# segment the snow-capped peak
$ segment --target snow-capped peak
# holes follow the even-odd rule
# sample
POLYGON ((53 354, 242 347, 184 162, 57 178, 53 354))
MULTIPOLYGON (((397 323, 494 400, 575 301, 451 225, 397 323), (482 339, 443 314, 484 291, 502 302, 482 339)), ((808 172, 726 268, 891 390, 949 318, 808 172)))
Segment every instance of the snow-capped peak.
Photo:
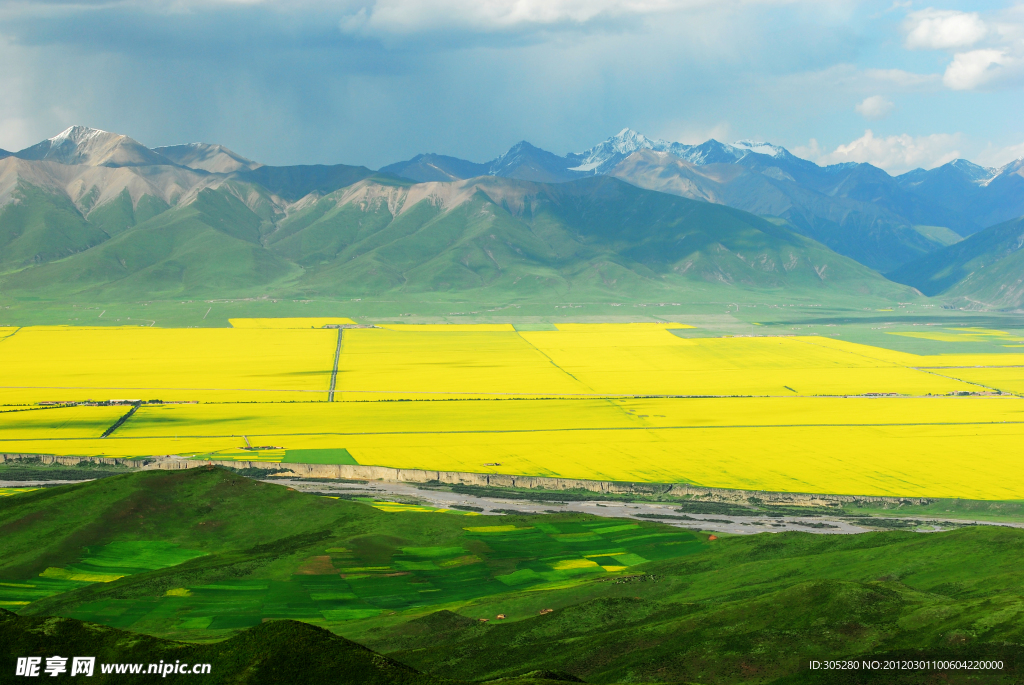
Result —
POLYGON ((601 147, 601 145, 607 145, 616 152, 622 154, 630 154, 641 149, 652 149, 664 147, 669 144, 661 140, 652 140, 641 134, 629 128, 624 128, 620 132, 597 147, 601 147))
POLYGON ((610 168, 629 155, 641 149, 649 149, 657 151, 664 151, 669 150, 670 144, 663 140, 651 139, 629 128, 624 128, 614 136, 585 151, 578 153, 571 153, 567 156, 577 164, 570 171, 594 173, 600 173, 610 168))
POLYGON ((106 134, 106 131, 78 125, 75 125, 70 127, 53 137, 48 139, 54 146, 59 145, 65 141, 69 141, 75 144, 81 144, 98 136, 106 134))
POLYGON ((785 155, 787 151, 783 148, 766 142, 747 140, 741 140, 732 144, 732 147, 777 158, 785 155))

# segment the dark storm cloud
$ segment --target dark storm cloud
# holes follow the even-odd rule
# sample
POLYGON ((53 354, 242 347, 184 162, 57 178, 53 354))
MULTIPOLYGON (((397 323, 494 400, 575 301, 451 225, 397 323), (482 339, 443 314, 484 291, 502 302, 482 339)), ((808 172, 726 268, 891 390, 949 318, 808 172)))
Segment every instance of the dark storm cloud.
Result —
MULTIPOLYGON (((77 122, 126 133, 152 146, 200 140, 218 142, 266 163, 341 162, 378 166, 428 150, 484 161, 523 138, 559 153, 590 146, 626 125, 662 138, 764 137, 793 147, 816 137, 826 148, 861 137, 864 121, 854 108, 869 96, 881 96, 900 105, 877 128, 891 124, 912 135, 964 130, 956 100, 937 108, 938 74, 926 74, 911 93, 896 84, 907 69, 921 72, 922 55, 902 48, 904 13, 883 13, 889 4, 853 1, 831 3, 675 0, 384 0, 361 2, 204 2, 168 1, 0 3, 0 89, 12 95, 0 103, 0 147, 25 146, 77 122)), ((976 125, 992 130, 992 116, 976 125)))

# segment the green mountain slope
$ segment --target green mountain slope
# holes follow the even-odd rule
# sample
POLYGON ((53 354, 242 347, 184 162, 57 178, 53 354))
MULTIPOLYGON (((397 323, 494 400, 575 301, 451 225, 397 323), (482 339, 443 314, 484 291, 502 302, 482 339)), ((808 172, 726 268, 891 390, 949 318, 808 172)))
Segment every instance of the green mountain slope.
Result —
POLYGON ((160 201, 144 196, 134 209, 128 191, 81 216, 81 210, 41 192, 19 207, 64 207, 63 221, 75 227, 46 238, 55 246, 46 263, 8 275, 0 286, 10 296, 57 300, 67 298, 113 301, 186 297, 257 297, 346 298, 385 294, 399 298, 500 302, 527 300, 623 301, 680 299, 705 290, 730 299, 735 291, 772 291, 794 297, 875 297, 888 301, 913 297, 913 291, 887 281, 875 272, 783 226, 731 208, 641 189, 611 177, 594 177, 559 185, 490 177, 452 183, 418 184, 374 177, 319 197, 313 195, 285 206, 265 187, 229 179, 170 209, 160 201), (91 241, 89 250, 70 239, 83 236, 91 241))
POLYGON ((478 291, 490 301, 545 295, 584 299, 633 298, 641 294, 670 296, 673 291, 693 284, 759 289, 785 289, 792 292, 817 292, 842 289, 883 296, 908 295, 869 269, 783 227, 738 210, 637 188, 613 178, 599 177, 552 185, 498 178, 484 178, 461 183, 384 187, 368 184, 330 195, 283 222, 269 241, 269 249, 308 268, 296 287, 306 295, 329 296, 397 291, 406 293, 478 291))
MULTIPOLYGON (((827 682, 1018 682, 1024 671, 1024 620, 1019 560, 1024 547, 1024 530, 973 525, 944 533, 887 532, 856 535, 767 534, 719 538, 654 523, 574 514, 486 517, 429 512, 381 512, 363 503, 325 498, 245 479, 220 469, 202 468, 176 472, 139 472, 4 498, 0 503, 0 600, 22 617, 0 614, 0 652, 5 660, 61 645, 110 661, 207 660, 237 674, 238 682, 261 682, 276 664, 322 677, 324 667, 340 668, 337 682, 351 682, 345 665, 383 679, 364 682, 426 682, 429 677, 472 681, 558 670, 594 683, 643 682, 781 683, 824 682, 805 668, 808 659, 881 659, 888 655, 932 659, 1003 659, 1001 673, 911 672, 873 680, 831 680, 827 682), (201 645, 140 638, 129 650, 126 634, 44 617, 62 616, 155 636, 206 643, 201 645), (288 618, 319 625, 391 658, 377 657, 323 631, 273 619, 288 618), (306 664, 281 653, 289 641, 306 664), (49 643, 31 629, 47 625, 49 643)), ((308 682, 297 675, 278 682, 308 682)))
POLYGON ((224 190, 202 190, 193 204, 162 213, 128 229, 88 251, 71 258, 15 273, 4 281, 3 288, 8 293, 55 299, 70 297, 101 297, 110 301, 196 295, 218 296, 260 289, 297 273, 298 268, 264 249, 260 242, 263 219, 232 194, 224 190))
POLYGON ((754 163, 694 165, 671 154, 643 150, 633 154, 611 170, 610 174, 640 187, 726 205, 762 216, 779 217, 789 222, 796 231, 874 269, 890 270, 937 248, 942 244, 914 230, 913 224, 926 224, 938 218, 914 205, 915 197, 906 193, 894 199, 892 181, 884 172, 869 165, 859 165, 840 174, 829 174, 813 165, 813 178, 796 178, 777 166, 747 168, 754 163))
POLYGON ((890 279, 914 286, 927 295, 940 295, 962 298, 968 301, 1006 308, 1018 308, 1024 305, 1024 252, 1020 251, 1024 243, 1024 217, 984 229, 962 241, 928 255, 889 274, 890 279))
POLYGON ((67 199, 24 183, 14 192, 17 200, 0 208, 0 272, 13 270, 37 263, 44 263, 80 252, 104 241, 109 237, 101 227, 89 224, 74 205, 67 199))

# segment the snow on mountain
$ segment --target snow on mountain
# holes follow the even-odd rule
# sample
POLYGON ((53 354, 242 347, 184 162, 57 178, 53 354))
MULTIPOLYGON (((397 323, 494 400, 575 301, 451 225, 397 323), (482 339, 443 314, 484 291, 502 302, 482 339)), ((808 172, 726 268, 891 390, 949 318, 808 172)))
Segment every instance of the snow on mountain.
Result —
POLYGON ((624 128, 617 134, 589 149, 579 153, 571 153, 566 156, 570 163, 577 163, 569 171, 599 174, 607 173, 612 168, 631 154, 639 150, 648 149, 661 152, 668 151, 672 143, 656 139, 652 140, 641 134, 628 128, 624 128))
POLYGON ((730 145, 721 143, 712 139, 698 145, 693 145, 650 138, 628 128, 624 128, 614 136, 583 152, 567 154, 566 158, 573 164, 568 171, 592 174, 606 174, 621 161, 638 150, 651 150, 657 152, 667 152, 698 166, 716 163, 733 163, 752 153, 778 158, 791 155, 783 148, 766 142, 742 140, 730 145))
POLYGON ((144 146, 130 137, 84 126, 72 126, 57 135, 18 152, 15 156, 21 159, 33 161, 49 161, 67 165, 108 166, 113 167, 163 165, 171 164, 170 160, 144 146))
POLYGON ((753 153, 766 155, 777 158, 787 155, 788 151, 781 147, 765 142, 746 140, 734 142, 731 147, 741 150, 748 150, 753 153))

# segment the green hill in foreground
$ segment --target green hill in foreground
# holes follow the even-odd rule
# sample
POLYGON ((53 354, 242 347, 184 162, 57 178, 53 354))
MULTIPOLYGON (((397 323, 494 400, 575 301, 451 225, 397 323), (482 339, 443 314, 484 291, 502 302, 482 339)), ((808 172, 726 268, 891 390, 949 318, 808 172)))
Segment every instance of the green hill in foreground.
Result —
POLYGON ((45 618, 60 616, 200 646, 171 645, 140 638, 146 654, 208 649, 209 661, 237 671, 237 682, 254 682, 276 664, 278 644, 291 644, 304 659, 281 656, 281 664, 300 664, 315 676, 337 660, 372 669, 364 682, 384 676, 481 681, 543 671, 565 672, 591 683, 640 682, 781 683, 809 682, 1019 683, 1024 641, 1024 529, 976 525, 945 533, 880 532, 852 536, 781 533, 709 539, 708 534, 651 523, 573 514, 489 517, 418 511, 382 512, 362 502, 329 499, 243 478, 223 470, 203 468, 180 472, 138 472, 8 497, 0 501, 0 606, 16 609, 21 618, 5 616, 0 652, 10 664, 28 644, 54 651, 94 642, 108 661, 144 661, 119 646, 126 635, 45 618), (936 671, 835 677, 807 670, 809 659, 880 659, 888 655, 933 659, 996 659, 1005 662, 1002 672, 936 671), (330 635, 340 635, 417 671, 404 670, 330 635))
MULTIPOLYGON (((1 672, 3 683, 15 672, 17 656, 42 656, 45 667, 45 658, 56 655, 96 657, 93 676, 87 682, 107 683, 131 680, 174 682, 295 684, 334 683, 377 685, 433 685, 440 681, 320 628, 293 621, 272 622, 255 627, 225 641, 212 644, 182 643, 130 633, 72 619, 21 617, 0 608, 0 643, 3 647, 1 672), (186 674, 148 675, 149 664, 161 663, 210 664, 210 674, 186 674), (143 676, 102 672, 102 664, 141 664, 143 676)), ((70 677, 70 658, 67 673, 55 677, 42 674, 49 681, 80 680, 70 677)))

